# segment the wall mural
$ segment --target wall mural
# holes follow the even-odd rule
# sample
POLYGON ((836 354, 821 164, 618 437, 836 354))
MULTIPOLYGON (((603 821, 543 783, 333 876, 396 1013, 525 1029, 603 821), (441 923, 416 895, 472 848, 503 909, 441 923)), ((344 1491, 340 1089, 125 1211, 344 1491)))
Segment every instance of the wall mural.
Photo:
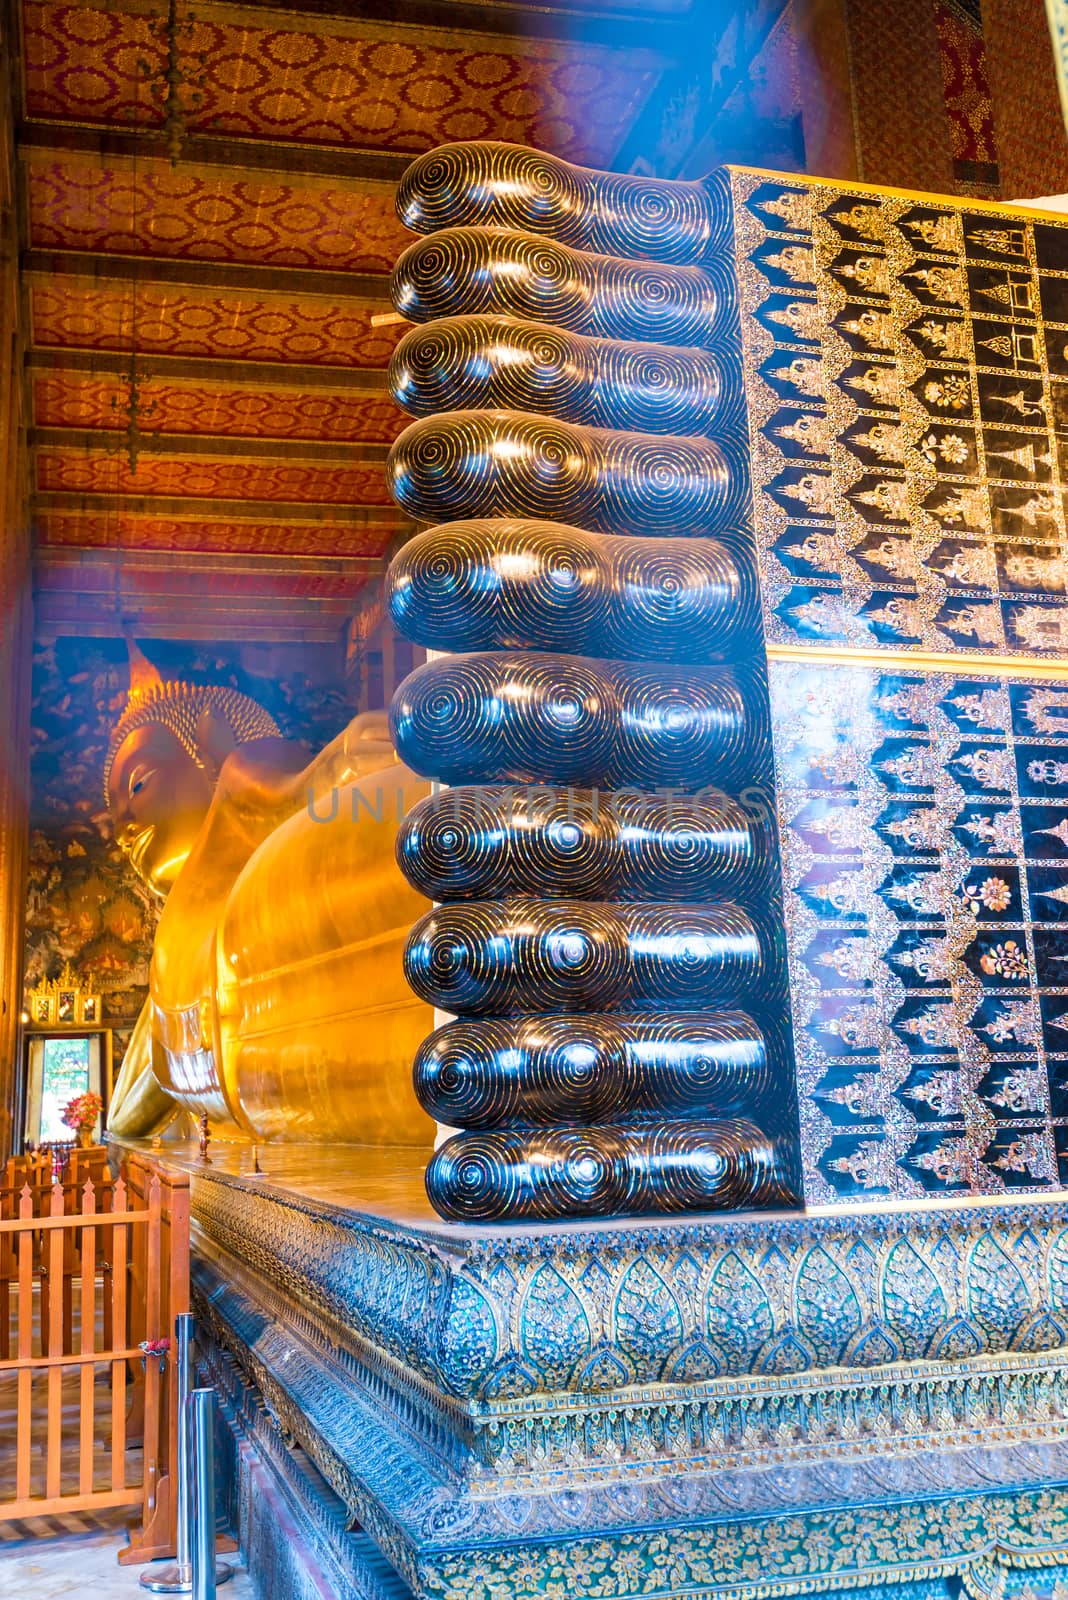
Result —
MULTIPOLYGON (((115 1057, 118 1064, 145 997, 157 907, 113 841, 103 794, 103 768, 110 730, 127 699, 128 673, 125 643, 114 639, 60 639, 35 645, 33 676, 30 859, 27 916, 26 988, 55 973, 67 962, 103 1000, 103 1020, 115 1029, 115 1057)), ((285 735, 319 748, 347 723, 355 709, 341 671, 340 651, 328 646, 241 645, 138 641, 162 676, 234 687, 254 697, 272 713, 285 735)))

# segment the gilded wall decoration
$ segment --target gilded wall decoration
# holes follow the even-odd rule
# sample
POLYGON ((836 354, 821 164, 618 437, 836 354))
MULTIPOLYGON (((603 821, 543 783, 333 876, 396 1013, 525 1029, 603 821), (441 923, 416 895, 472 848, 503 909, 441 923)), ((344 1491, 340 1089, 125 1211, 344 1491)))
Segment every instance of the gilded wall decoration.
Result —
POLYGON ((938 38, 943 87, 958 192, 983 194, 987 198, 996 198, 998 177, 994 114, 987 72, 987 53, 980 6, 976 0, 934 0, 934 15, 938 38))
POLYGON ((119 545, 124 549, 174 552, 208 552, 270 556, 341 557, 382 555, 396 536, 396 521, 387 521, 388 510, 379 522, 337 523, 324 520, 315 507, 304 508, 295 503, 284 525, 251 519, 238 521, 207 519, 200 508, 183 518, 176 515, 161 517, 127 511, 121 506, 106 512, 69 512, 43 508, 37 512, 36 525, 41 545, 112 549, 119 545), (302 515, 316 520, 301 520, 302 515))
MULTIPOLYGON (((403 415, 387 395, 325 387, 237 384, 222 379, 211 383, 152 375, 140 380, 140 395, 148 413, 141 424, 144 433, 312 440, 335 442, 390 442, 404 424, 403 415)), ((57 372, 35 376, 33 383, 34 422, 37 427, 115 430, 117 409, 129 403, 129 385, 122 378, 57 372)))
POLYGON ((112 453, 39 447, 35 453, 36 486, 38 490, 95 494, 127 494, 236 500, 244 496, 266 501, 343 505, 387 505, 388 495, 378 464, 332 466, 308 463, 282 463, 243 458, 197 457, 192 452, 188 458, 151 454, 151 443, 146 441, 132 473, 125 457, 112 453))
MULTIPOLYGON (((415 152, 445 140, 493 137, 542 145, 574 159, 607 163, 658 77, 661 62, 653 49, 627 51, 534 39, 512 42, 484 33, 461 45, 448 29, 405 30, 403 37, 370 21, 316 15, 313 28, 302 18, 264 20, 256 9, 244 15, 196 11, 187 44, 199 91, 198 104, 187 120, 191 132, 415 152)), ((152 8, 109 10, 57 0, 27 0, 24 27, 25 78, 28 115, 124 126, 156 127, 162 115, 130 67, 143 59, 153 81, 166 74, 165 48, 151 32, 152 8)))
POLYGON ((221 175, 217 171, 142 167, 105 166, 71 157, 66 160, 32 161, 27 172, 30 247, 140 255, 144 257, 241 263, 362 273, 387 272, 406 239, 396 216, 391 185, 370 183, 345 189, 309 178, 303 184, 221 175))

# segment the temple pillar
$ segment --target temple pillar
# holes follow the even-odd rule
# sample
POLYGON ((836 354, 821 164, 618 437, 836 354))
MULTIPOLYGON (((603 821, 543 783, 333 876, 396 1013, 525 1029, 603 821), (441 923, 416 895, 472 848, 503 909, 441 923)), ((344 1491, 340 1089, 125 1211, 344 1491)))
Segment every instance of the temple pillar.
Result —
MULTIPOLYGON (((891 8, 879 0, 848 0, 849 48, 853 79, 858 159, 856 175, 864 182, 946 193, 956 192, 943 89, 939 42, 931 0, 900 0, 891 8)), ((809 170, 824 171, 817 164, 809 170)))
POLYGON ((846 0, 796 0, 790 12, 799 54, 798 83, 807 171, 842 179, 857 178, 859 155, 853 99, 846 0))
MULTIPOLYGON (((22 396, 17 227, 15 209, 13 120, 9 79, 4 79, 0 92, 0 705, 4 706, 0 722, 0 1161, 6 1158, 17 1138, 15 1125, 21 1077, 21 1005, 28 840, 29 686, 32 645, 32 612, 22 396)), ((0 21, 0 58, 11 50, 0 21)))
POLYGON ((983 15, 987 68, 993 107, 1001 193, 1007 199, 1027 199, 1068 190, 1068 144, 1057 91, 1053 53, 1043 0, 983 0, 983 15))

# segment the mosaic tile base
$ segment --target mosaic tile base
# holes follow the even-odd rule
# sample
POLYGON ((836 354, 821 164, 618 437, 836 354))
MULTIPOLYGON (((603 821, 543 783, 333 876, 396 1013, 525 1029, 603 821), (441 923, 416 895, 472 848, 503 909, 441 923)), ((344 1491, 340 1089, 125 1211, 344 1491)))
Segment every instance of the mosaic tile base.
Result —
POLYGON ((296 1531, 289 1540, 269 1535, 255 1504, 237 1520, 260 1519, 263 1565, 248 1540, 253 1568, 292 1583, 292 1549, 305 1549, 367 1600, 561 1600, 561 1596, 765 1600, 872 1588, 915 1600, 1055 1593, 1068 1557, 1068 1372, 1062 1215, 1036 1202, 866 1216, 812 1219, 751 1217, 716 1224, 492 1231, 405 1227, 212 1175, 193 1187, 200 1232, 194 1304, 213 1346, 210 1362, 238 1448, 229 1456, 241 1493, 258 1496, 249 1450, 282 1485, 296 1531), (731 1350, 748 1377, 715 1372, 713 1349, 731 1350), (599 1328, 594 1361, 575 1346, 584 1320, 599 1328), (544 1385, 535 1393, 525 1367, 539 1361, 544 1385))

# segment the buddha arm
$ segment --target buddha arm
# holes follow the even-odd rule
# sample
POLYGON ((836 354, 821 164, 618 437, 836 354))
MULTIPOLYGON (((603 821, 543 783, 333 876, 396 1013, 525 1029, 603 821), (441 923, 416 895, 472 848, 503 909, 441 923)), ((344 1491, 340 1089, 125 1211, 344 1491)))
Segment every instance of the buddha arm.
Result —
POLYGON ((163 911, 153 956, 152 981, 158 1077, 178 1103, 259 1138, 294 1137, 419 1144, 430 1138, 431 1125, 416 1103, 409 1084, 412 1055, 432 1016, 402 980, 404 935, 428 904, 401 876, 393 854, 398 821, 428 787, 398 764, 381 717, 357 717, 311 764, 295 764, 292 748, 270 752, 264 741, 235 753, 224 764, 210 812, 163 911))
POLYGON ((266 839, 239 877, 228 900, 216 943, 219 1058, 222 1089, 243 1124, 265 1139, 431 1146, 434 1125, 417 1104, 411 1085, 411 1064, 419 1043, 432 1023, 432 1009, 413 995, 404 980, 403 950, 411 925, 429 908, 426 899, 404 881, 395 859, 394 843, 399 820, 427 793, 429 785, 395 762, 337 790, 329 805, 316 810, 304 805, 266 839))
POLYGON ((277 747, 265 760, 263 740, 234 752, 222 768, 213 809, 224 804, 260 832, 278 825, 303 807, 312 807, 319 798, 397 762, 385 712, 370 712, 354 717, 345 728, 306 764, 295 765, 296 746, 269 742, 277 747))
POLYGON ((172 1119, 176 1109, 174 1100, 161 1086, 153 1070, 153 1060, 160 1049, 153 1036, 151 1000, 145 1000, 125 1052, 121 1069, 112 1090, 108 1112, 108 1132, 119 1138, 146 1138, 158 1132, 172 1119))

